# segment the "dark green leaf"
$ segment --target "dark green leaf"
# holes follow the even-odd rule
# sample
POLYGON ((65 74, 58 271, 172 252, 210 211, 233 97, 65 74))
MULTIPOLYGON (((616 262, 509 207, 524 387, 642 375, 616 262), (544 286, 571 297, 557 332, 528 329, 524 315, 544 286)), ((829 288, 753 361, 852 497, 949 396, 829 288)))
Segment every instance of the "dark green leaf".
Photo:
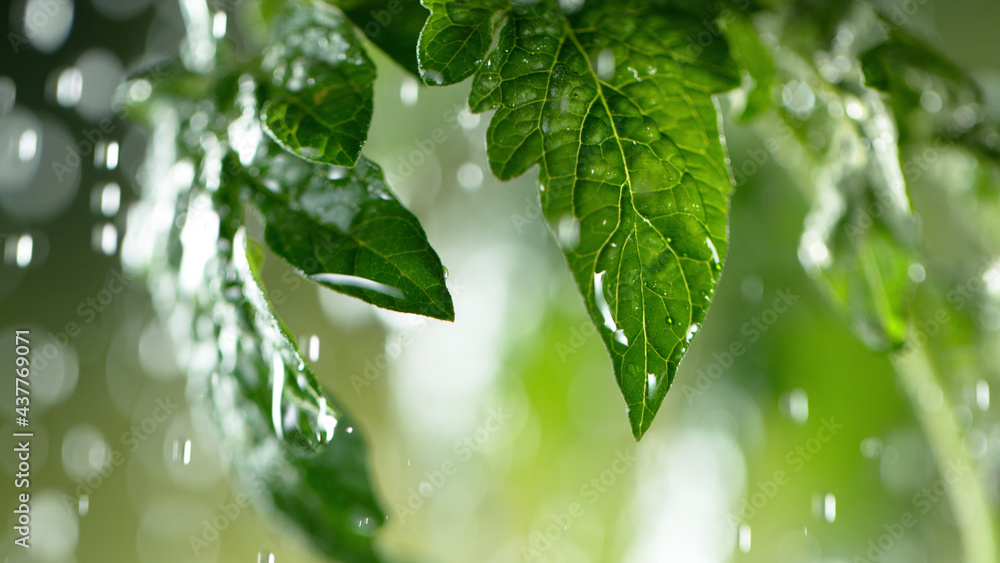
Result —
POLYGON ((287 150, 307 160, 351 167, 357 160, 366 139, 373 111, 373 85, 376 69, 349 25, 345 24, 334 10, 313 5, 308 7, 295 4, 276 19, 273 32, 278 41, 265 51, 262 68, 271 81, 261 111, 261 120, 268 135, 287 150))
POLYGON ((245 483, 265 485, 250 487, 318 551, 336 560, 361 563, 378 561, 371 544, 371 537, 385 518, 376 501, 367 474, 367 452, 361 432, 321 388, 308 366, 304 363, 285 326, 276 318, 259 274, 264 250, 239 231, 233 241, 233 256, 227 270, 220 271, 217 279, 224 280, 213 313, 218 327, 219 363, 213 380, 200 382, 213 402, 232 457, 245 483))
POLYGON ((421 76, 427 84, 441 85, 454 84, 471 76, 486 55, 493 38, 495 20, 511 2, 502 0, 423 0, 424 5, 431 13, 420 36, 418 50, 421 76))
POLYGON ((265 238, 272 250, 314 281, 383 308, 448 320, 454 320, 453 304, 445 284, 444 269, 438 256, 431 247, 419 222, 391 193, 378 166, 363 158, 351 169, 314 164, 289 156, 271 144, 267 157, 261 160, 259 176, 251 181, 258 187, 256 200, 266 220, 265 238))
POLYGON ((407 70, 417 76, 419 72, 417 61, 416 47, 419 36, 429 13, 421 4, 419 0, 325 0, 343 9, 345 14, 366 37, 407 70))
POLYGON ((542 210, 558 237, 594 322, 600 329, 627 404, 633 433, 637 439, 647 430, 712 299, 726 250, 728 200, 731 188, 712 95, 738 85, 737 72, 722 38, 703 49, 694 50, 687 39, 704 25, 702 19, 664 8, 646 9, 646 2, 588 3, 569 17, 552 2, 511 5, 494 47, 477 66, 490 27, 486 23, 502 16, 472 9, 463 2, 428 2, 434 11, 422 38, 422 47, 436 56, 420 58, 424 74, 438 73, 449 83, 476 68, 469 105, 476 111, 497 110, 487 132, 489 163, 501 179, 519 175, 538 162, 542 210), (459 7, 467 17, 456 23, 459 7))

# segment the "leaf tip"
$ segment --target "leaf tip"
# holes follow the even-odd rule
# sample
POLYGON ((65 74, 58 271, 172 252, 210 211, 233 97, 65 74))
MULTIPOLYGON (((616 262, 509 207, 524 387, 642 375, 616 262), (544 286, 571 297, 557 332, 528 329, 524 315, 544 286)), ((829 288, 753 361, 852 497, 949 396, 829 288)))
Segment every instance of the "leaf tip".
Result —
POLYGON ((655 413, 644 404, 636 404, 633 409, 631 405, 627 410, 630 421, 631 431, 636 442, 640 441, 652 423, 655 413))

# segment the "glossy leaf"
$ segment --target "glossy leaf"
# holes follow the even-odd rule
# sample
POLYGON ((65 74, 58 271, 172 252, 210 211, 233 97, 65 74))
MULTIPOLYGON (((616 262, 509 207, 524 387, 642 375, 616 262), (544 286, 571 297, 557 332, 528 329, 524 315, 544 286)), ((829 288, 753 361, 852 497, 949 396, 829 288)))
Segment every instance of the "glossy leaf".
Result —
POLYGON ((266 220, 265 239, 271 249, 312 280, 342 293, 356 297, 383 308, 448 320, 454 320, 453 305, 445 283, 444 269, 419 222, 392 194, 379 167, 362 157, 355 168, 333 167, 306 162, 288 155, 273 145, 259 164, 259 176, 244 179, 255 187, 255 200, 266 220))
POLYGON ((261 120, 268 135, 287 150, 305 159, 335 165, 352 166, 357 160, 366 139, 373 111, 373 87, 375 68, 350 26, 343 22, 334 10, 318 6, 293 4, 288 10, 280 14, 274 24, 274 34, 278 41, 266 49, 261 67, 270 80, 261 110, 261 120))
POLYGON ((422 0, 424 5, 431 13, 419 38, 418 55, 421 76, 426 83, 435 85, 454 84, 471 76, 486 55, 493 38, 495 21, 511 2, 502 0, 422 0))
POLYGON ((560 242, 592 318, 609 350, 619 386, 626 400, 632 431, 637 440, 647 430, 675 375, 681 359, 704 317, 715 291, 727 245, 728 198, 732 189, 712 95, 738 85, 737 72, 722 38, 702 50, 693 50, 687 38, 702 26, 701 18, 665 8, 650 9, 646 2, 585 3, 580 10, 568 16, 553 2, 509 5, 504 14, 469 9, 464 2, 426 2, 434 10, 422 37, 422 49, 435 56, 420 58, 425 76, 439 74, 445 83, 460 79, 475 69, 469 107, 478 112, 497 110, 486 135, 491 168, 503 180, 523 173, 538 162, 542 210, 560 242), (502 19, 495 47, 483 55, 482 48, 491 31, 488 22, 502 19))

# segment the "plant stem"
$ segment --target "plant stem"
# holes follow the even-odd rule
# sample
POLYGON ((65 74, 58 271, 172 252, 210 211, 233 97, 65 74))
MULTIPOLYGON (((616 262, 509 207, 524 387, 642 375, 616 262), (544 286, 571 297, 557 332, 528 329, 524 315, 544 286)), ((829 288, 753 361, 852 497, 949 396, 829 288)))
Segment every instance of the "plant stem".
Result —
POLYGON ((966 472, 948 483, 947 496, 950 507, 957 520, 960 539, 966 563, 995 563, 997 548, 991 511, 988 505, 985 489, 978 467, 963 444, 961 431, 950 415, 952 404, 948 394, 941 388, 932 362, 925 349, 914 342, 908 354, 891 356, 892 363, 910 398, 915 414, 920 421, 928 438, 941 478, 955 473, 954 467, 966 468, 966 472), (935 389, 941 392, 943 403, 936 408, 927 408, 920 404, 920 393, 935 389))

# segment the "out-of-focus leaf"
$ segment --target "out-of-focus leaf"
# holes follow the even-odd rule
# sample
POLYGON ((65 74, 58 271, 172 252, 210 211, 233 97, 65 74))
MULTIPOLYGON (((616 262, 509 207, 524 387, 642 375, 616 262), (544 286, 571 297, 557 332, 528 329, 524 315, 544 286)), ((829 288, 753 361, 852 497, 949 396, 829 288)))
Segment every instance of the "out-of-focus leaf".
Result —
POLYGON ((419 35, 427 19, 428 11, 421 4, 419 0, 325 0, 339 7, 353 24, 373 43, 403 67, 414 75, 419 73, 415 46, 418 42, 419 35))
POLYGON ((985 106, 983 93, 975 80, 962 69, 919 38, 898 27, 889 27, 889 22, 882 22, 889 30, 886 40, 863 53, 861 57, 866 85, 886 92, 898 124, 901 142, 925 143, 937 138, 964 146, 1000 165, 1000 137, 996 116, 991 116, 985 106))
POLYGON ((487 132, 490 167, 503 180, 523 173, 538 162, 542 209, 560 242, 592 318, 606 344, 626 403, 634 436, 639 439, 648 428, 673 379, 682 356, 704 318, 713 295, 727 247, 728 196, 732 190, 712 95, 738 85, 738 73, 722 38, 700 51, 690 50, 689 36, 699 31, 704 20, 666 7, 651 8, 647 2, 587 3, 568 16, 553 1, 507 4, 503 13, 486 9, 499 3, 426 2, 433 12, 421 38, 421 72, 433 82, 453 83, 475 72, 470 99, 473 111, 497 110, 487 132), (494 21, 502 21, 495 46, 490 49, 494 21))
POLYGON ((752 81, 744 110, 740 118, 742 122, 748 122, 772 107, 771 93, 776 73, 776 69, 771 55, 760 42, 759 35, 752 22, 747 16, 735 15, 725 22, 725 33, 735 60, 742 70, 744 70, 752 81))
MULTIPOLYGON (((176 104, 157 108, 143 199, 136 207, 122 248, 132 256, 126 266, 144 271, 159 314, 174 331, 174 336, 198 357, 188 363, 188 390, 194 404, 211 416, 218 440, 245 490, 261 509, 271 509, 320 553, 335 560, 362 563, 379 561, 371 545, 373 533, 385 521, 367 474, 367 453, 363 434, 331 398, 325 395, 309 367, 304 363, 287 330, 276 317, 259 274, 264 249, 243 235, 244 200, 228 176, 224 185, 218 185, 222 156, 201 136, 190 133, 203 130, 204 123, 193 125, 193 118, 209 104, 176 104), (181 160, 195 168, 194 180, 185 181, 169 173, 181 160)), ((242 81, 241 102, 252 102, 253 81, 242 81)), ((225 120, 210 119, 215 135, 222 132, 225 120)), ((209 539, 194 535, 190 540, 197 551, 209 539)), ((239 170, 239 162, 229 159, 226 174, 239 170)))
POLYGON ((274 35, 278 40, 265 50, 262 68, 269 79, 261 112, 261 120, 268 135, 287 150, 307 160, 350 167, 357 161, 366 139, 373 111, 373 87, 376 71, 351 27, 342 21, 334 9, 313 5, 304 6, 296 3, 280 14, 274 24, 274 35))
POLYGON ((212 401, 231 456, 249 491, 269 505, 319 552, 338 561, 377 562, 370 539, 385 518, 375 499, 367 473, 367 453, 362 433, 321 388, 280 320, 276 317, 259 274, 264 250, 246 237, 242 228, 232 240, 233 257, 217 279, 224 280, 217 297, 219 305, 214 310, 220 354, 215 374, 206 390, 212 401))
POLYGON ((839 7, 829 0, 791 0, 783 18, 758 20, 783 48, 774 60, 782 96, 779 112, 792 134, 787 139, 798 139, 802 163, 791 171, 814 200, 797 250, 801 264, 840 314, 847 318, 855 334, 872 349, 887 350, 901 346, 905 340, 910 303, 919 277, 917 267, 918 223, 912 212, 900 160, 898 131, 892 112, 878 92, 866 86, 857 50, 879 32, 878 17, 872 4, 850 1, 839 7), (815 25, 829 32, 817 36, 815 25), (818 9, 807 14, 809 5, 818 9))
POLYGON ((829 297, 850 320, 854 332, 870 347, 877 350, 889 350, 904 345, 909 305, 916 285, 909 272, 915 261, 914 250, 917 244, 917 225, 911 211, 898 154, 896 130, 890 113, 874 92, 867 93, 863 111, 854 118, 844 117, 834 120, 828 134, 832 137, 819 165, 811 176, 817 187, 817 199, 807 219, 799 250, 799 257, 807 272, 826 290, 829 297))
POLYGON ((307 162, 283 153, 278 147, 270 145, 267 154, 258 164, 259 176, 244 179, 255 186, 255 200, 266 220, 265 239, 271 249, 314 281, 383 308, 448 320, 454 320, 454 308, 445 283, 444 269, 419 222, 392 194, 379 167, 363 158, 352 168, 334 167, 307 162))

